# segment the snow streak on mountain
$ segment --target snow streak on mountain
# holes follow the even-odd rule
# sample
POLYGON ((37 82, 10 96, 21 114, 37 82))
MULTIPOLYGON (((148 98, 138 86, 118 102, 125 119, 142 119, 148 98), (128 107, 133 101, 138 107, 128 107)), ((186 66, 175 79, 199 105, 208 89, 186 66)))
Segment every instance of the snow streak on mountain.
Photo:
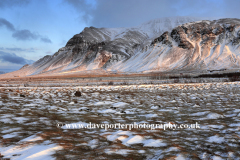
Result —
POLYGON ((110 71, 134 73, 139 72, 150 72, 154 71, 169 72, 183 72, 230 69, 238 69, 240 64, 240 47, 240 20, 238 19, 203 20, 199 18, 185 17, 174 17, 172 18, 165 18, 153 20, 133 28, 96 28, 92 27, 86 28, 79 34, 74 35, 67 43, 66 45, 53 55, 48 55, 42 58, 31 65, 26 65, 18 71, 6 74, 4 74, 5 77, 24 76, 41 74, 39 75, 62 74, 89 70, 90 71, 105 72, 110 71))

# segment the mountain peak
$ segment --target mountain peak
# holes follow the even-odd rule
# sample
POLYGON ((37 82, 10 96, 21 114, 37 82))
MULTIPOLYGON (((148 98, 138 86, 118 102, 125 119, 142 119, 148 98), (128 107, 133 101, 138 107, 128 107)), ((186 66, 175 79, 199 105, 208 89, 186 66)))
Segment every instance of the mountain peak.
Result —
MULTIPOLYGON (((149 21, 138 26, 130 28, 103 28, 87 27, 80 33, 75 35, 67 42, 66 46, 60 49, 52 56, 46 56, 34 63, 21 69, 21 72, 14 72, 14 74, 37 75, 62 74, 79 72, 88 70, 92 71, 102 69, 109 71, 134 72, 158 71, 165 72, 165 71, 180 72, 187 71, 185 72, 198 71, 205 72, 210 69, 218 70, 219 69, 234 69, 239 68, 240 60, 238 57, 239 53, 240 25, 240 20, 226 18, 212 21, 205 18, 185 17, 167 17, 149 21)), ((13 74, 5 74, 11 77, 13 74)))

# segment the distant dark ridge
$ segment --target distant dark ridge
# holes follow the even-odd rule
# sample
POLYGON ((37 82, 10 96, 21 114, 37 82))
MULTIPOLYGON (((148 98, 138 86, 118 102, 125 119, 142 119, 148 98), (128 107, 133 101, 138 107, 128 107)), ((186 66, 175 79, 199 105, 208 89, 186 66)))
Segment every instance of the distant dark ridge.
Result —
POLYGON ((240 73, 238 72, 233 72, 231 73, 223 73, 217 74, 219 73, 211 74, 205 74, 193 77, 194 78, 229 78, 229 81, 240 81, 240 73))
POLYGON ((164 80, 165 79, 188 79, 195 78, 193 79, 204 78, 228 78, 228 81, 232 82, 236 81, 240 81, 240 72, 233 72, 229 73, 217 73, 205 74, 201 74, 197 76, 192 76, 188 74, 181 75, 177 76, 168 76, 159 74, 159 75, 150 76, 150 79, 155 80, 160 79, 164 80))

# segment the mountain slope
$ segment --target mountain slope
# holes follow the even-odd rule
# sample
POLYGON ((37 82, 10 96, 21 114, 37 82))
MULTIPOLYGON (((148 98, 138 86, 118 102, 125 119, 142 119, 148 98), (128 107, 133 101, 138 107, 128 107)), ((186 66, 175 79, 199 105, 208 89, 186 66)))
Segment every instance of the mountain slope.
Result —
POLYGON ((81 33, 74 36, 67 42, 66 46, 62 48, 52 56, 45 56, 31 65, 24 67, 18 71, 3 75, 6 77, 34 75, 43 75, 62 74, 87 70, 99 73, 107 71, 135 72, 152 71, 189 71, 187 72, 196 71, 230 69, 239 69, 239 54, 240 34, 239 30, 240 23, 240 19, 224 19, 209 21, 207 20, 199 21, 199 18, 180 17, 174 17, 172 18, 164 18, 151 21, 133 28, 95 28, 93 27, 85 28, 81 33))
POLYGON ((239 68, 240 63, 240 19, 221 19, 220 20, 208 21, 203 21, 191 23, 184 24, 179 26, 175 28, 170 32, 166 32, 154 40, 149 47, 149 49, 146 49, 139 54, 130 58, 126 62, 117 64, 112 66, 112 69, 114 69, 126 72, 136 72, 153 70, 162 71, 193 71, 214 70, 237 69, 239 68), (141 61, 141 64, 136 62, 141 61))

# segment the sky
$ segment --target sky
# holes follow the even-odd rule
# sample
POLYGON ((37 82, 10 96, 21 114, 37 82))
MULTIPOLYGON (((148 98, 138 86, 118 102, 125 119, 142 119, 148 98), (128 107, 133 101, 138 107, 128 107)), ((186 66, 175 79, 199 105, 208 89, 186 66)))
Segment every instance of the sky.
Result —
POLYGON ((67 41, 76 34, 78 34, 86 27, 94 26, 95 27, 105 27, 109 28, 118 27, 131 27, 139 25, 150 20, 165 17, 184 16, 199 17, 234 18, 240 18, 240 0, 0 0, 0 71, 8 72, 20 69, 24 64, 30 64, 47 55, 51 55, 53 54, 66 45, 67 41))

